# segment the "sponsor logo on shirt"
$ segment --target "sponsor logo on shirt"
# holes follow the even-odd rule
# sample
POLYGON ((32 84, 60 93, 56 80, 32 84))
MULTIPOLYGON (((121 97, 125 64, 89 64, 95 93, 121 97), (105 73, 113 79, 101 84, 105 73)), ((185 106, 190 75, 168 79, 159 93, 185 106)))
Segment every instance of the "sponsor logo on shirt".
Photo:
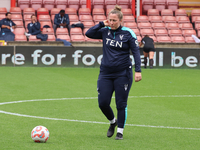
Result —
POLYGON ((113 40, 106 38, 106 45, 109 45, 114 47, 118 47, 122 48, 123 42, 113 40))

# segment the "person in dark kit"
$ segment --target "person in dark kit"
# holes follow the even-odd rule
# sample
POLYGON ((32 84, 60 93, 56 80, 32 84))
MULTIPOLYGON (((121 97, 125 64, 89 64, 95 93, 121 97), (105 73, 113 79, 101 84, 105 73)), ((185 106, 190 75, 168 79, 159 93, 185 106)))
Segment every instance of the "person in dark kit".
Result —
POLYGON ((28 38, 30 35, 36 35, 37 39, 41 39, 42 41, 46 41, 48 39, 48 35, 46 34, 41 34, 41 29, 40 31, 41 26, 39 21, 38 23, 36 16, 33 14, 31 17, 31 24, 30 22, 27 26, 28 29, 28 33, 25 32, 25 34, 28 38))
POLYGON ((147 64, 147 58, 149 54, 150 69, 154 68, 153 67, 153 63, 154 63, 153 59, 155 50, 154 46, 154 42, 152 38, 151 39, 148 35, 144 35, 146 36, 141 40, 141 42, 139 46, 140 47, 144 44, 143 50, 144 58, 144 68, 146 68, 147 64))
POLYGON ((0 40, 10 41, 14 41, 15 37, 15 34, 13 32, 16 27, 16 25, 11 19, 11 13, 9 12, 6 13, 6 18, 2 19, 0 22, 1 27, 0 36, 0 40))
POLYGON ((59 14, 56 14, 54 20, 54 24, 53 29, 54 27, 54 32, 56 32, 56 29, 59 28, 68 28, 69 33, 70 31, 70 22, 68 14, 65 14, 65 10, 60 10, 59 14))
POLYGON ((130 49, 132 52, 134 57, 135 63, 135 82, 139 82, 142 78, 141 73, 141 64, 140 53, 137 38, 134 32, 130 29, 126 27, 121 26, 123 19, 123 15, 121 11, 121 6, 116 5, 114 9, 109 12, 108 16, 108 20, 103 21, 96 25, 92 27, 86 32, 86 36, 90 38, 97 39, 103 39, 103 56, 100 67, 100 72, 97 83, 98 99, 99 106, 101 110, 106 117, 110 122, 109 128, 107 132, 107 137, 112 137, 114 133, 116 125, 118 126, 115 140, 119 140, 123 139, 123 133, 127 117, 127 102, 130 88, 131 88, 133 78, 132 65, 130 58, 130 49), (117 120, 115 117, 112 109, 110 106, 112 95, 115 90, 115 97, 117 109, 117 120))

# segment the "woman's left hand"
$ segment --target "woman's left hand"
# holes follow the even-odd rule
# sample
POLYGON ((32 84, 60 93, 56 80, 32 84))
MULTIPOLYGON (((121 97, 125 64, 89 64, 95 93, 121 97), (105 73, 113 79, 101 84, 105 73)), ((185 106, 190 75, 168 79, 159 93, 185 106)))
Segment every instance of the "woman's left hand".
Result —
POLYGON ((141 72, 135 72, 135 82, 138 82, 143 79, 142 78, 141 72))

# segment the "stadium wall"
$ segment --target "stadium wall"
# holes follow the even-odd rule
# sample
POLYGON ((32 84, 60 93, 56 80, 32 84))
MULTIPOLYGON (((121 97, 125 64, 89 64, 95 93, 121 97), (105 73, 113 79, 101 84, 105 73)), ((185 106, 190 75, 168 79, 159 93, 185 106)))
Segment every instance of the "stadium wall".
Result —
MULTIPOLYGON (((0 49, 0 66, 31 67, 99 67, 102 57, 102 47, 75 47, 53 46, 7 46, 3 47, 3 45, 0 49)), ((193 48, 156 48, 156 52, 154 58, 154 68, 191 68, 200 69, 200 53, 199 49, 193 48)), ((142 65, 143 66, 144 57, 141 49, 140 49, 142 65)), ((133 65, 134 65, 134 60, 132 54, 130 57, 133 65)))

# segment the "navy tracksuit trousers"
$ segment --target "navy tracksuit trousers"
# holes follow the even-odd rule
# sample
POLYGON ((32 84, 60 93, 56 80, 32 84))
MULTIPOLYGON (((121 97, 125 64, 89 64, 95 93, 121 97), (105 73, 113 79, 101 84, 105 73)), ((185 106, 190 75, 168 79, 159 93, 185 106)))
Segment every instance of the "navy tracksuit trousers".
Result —
POLYGON ((97 85, 98 95, 98 100, 99 106, 101 110, 107 118, 108 120, 112 120, 114 118, 114 114, 110 105, 113 93, 115 90, 115 98, 117 110, 117 114, 118 126, 120 128, 124 128, 126 122, 127 114, 127 103, 129 91, 131 87, 133 79, 132 67, 127 69, 116 73, 109 74, 102 72, 100 72, 97 85))

